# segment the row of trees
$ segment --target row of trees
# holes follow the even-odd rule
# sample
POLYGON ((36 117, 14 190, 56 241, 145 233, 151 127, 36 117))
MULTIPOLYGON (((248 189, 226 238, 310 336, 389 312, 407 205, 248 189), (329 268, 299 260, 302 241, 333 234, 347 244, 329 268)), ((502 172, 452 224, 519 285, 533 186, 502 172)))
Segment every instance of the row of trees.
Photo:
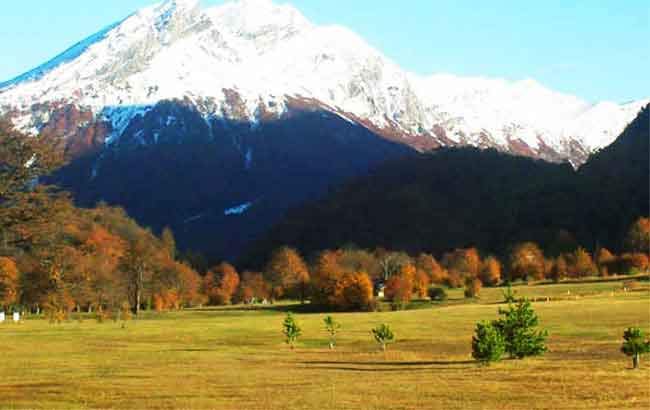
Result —
POLYGON ((378 249, 372 251, 352 248, 323 251, 305 260, 292 248, 284 247, 275 251, 262 271, 238 273, 233 265, 222 263, 209 270, 201 277, 190 265, 179 260, 173 234, 166 228, 159 237, 139 226, 120 209, 102 205, 92 209, 77 209, 65 192, 39 184, 42 176, 50 173, 63 163, 62 151, 53 140, 26 137, 0 123, 0 304, 5 307, 18 304, 37 311, 44 309, 60 312, 75 310, 119 310, 126 301, 137 314, 143 306, 163 310, 208 303, 216 305, 293 298, 336 310, 365 310, 374 308, 376 292, 383 287, 385 298, 399 306, 409 302, 412 297, 425 298, 431 285, 465 287, 468 298, 478 295, 482 286, 493 286, 516 280, 564 279, 648 269, 650 220, 644 217, 635 223, 628 235, 628 253, 618 256, 600 248, 594 257, 582 248, 555 258, 547 258, 535 243, 523 243, 514 247, 505 262, 492 255, 483 255, 475 248, 459 249, 446 253, 438 260, 432 255, 424 253, 414 257, 405 253, 378 249))
POLYGON ((246 272, 240 276, 232 265, 223 263, 206 273, 203 289, 211 304, 247 303, 265 299, 294 298, 331 309, 344 310, 358 310, 373 309, 376 296, 382 288, 384 298, 399 307, 407 303, 413 298, 426 298, 434 285, 465 289, 466 297, 477 297, 483 286, 495 286, 516 281, 562 280, 647 270, 650 229, 650 218, 640 218, 630 229, 628 240, 630 252, 616 256, 604 248, 599 249, 594 258, 585 248, 578 248, 572 252, 561 254, 556 258, 546 257, 538 245, 532 242, 520 243, 513 247, 504 263, 494 255, 482 256, 477 248, 458 249, 445 253, 439 261, 432 255, 424 253, 414 257, 402 252, 395 252, 379 249, 372 251, 352 248, 323 251, 306 260, 293 248, 284 247, 274 251, 262 272, 246 272))

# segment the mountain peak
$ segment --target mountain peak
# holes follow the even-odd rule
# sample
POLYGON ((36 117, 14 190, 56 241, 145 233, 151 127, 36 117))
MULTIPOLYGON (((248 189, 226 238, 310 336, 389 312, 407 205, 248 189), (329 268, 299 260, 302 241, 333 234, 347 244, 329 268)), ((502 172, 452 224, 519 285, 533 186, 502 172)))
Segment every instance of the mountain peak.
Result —
POLYGON ((489 146, 554 160, 570 157, 577 163, 583 162, 589 152, 609 144, 636 115, 641 106, 638 101, 621 107, 617 104, 590 104, 576 97, 553 91, 531 79, 518 81, 438 75, 423 77, 408 74, 350 30, 336 26, 316 26, 291 5, 270 0, 233 0, 217 6, 202 8, 200 0, 166 0, 146 8, 86 39, 34 70, 0 85, 0 114, 11 109, 21 129, 39 132, 39 116, 33 115, 33 106, 56 102, 86 107, 111 122, 113 135, 107 140, 118 138, 138 110, 152 107, 161 101, 187 98, 201 105, 206 118, 226 116, 235 111, 239 120, 257 122, 261 114, 280 116, 296 101, 329 110, 345 119, 357 122, 383 135, 427 149, 443 145, 489 146))
POLYGON ((232 31, 242 34, 258 34, 290 28, 294 31, 298 31, 307 28, 312 27, 311 23, 295 8, 287 4, 277 4, 270 0, 236 0, 205 10, 218 25, 218 27, 225 27, 232 31))

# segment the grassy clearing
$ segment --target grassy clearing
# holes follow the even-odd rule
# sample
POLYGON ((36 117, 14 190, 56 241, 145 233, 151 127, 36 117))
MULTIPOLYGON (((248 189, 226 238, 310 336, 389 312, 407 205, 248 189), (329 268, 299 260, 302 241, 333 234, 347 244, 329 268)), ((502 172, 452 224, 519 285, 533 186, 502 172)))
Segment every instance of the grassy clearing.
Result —
POLYGON ((614 292, 606 286, 622 287, 616 282, 605 285, 596 283, 518 287, 519 295, 559 297, 569 291, 573 294, 590 295, 571 300, 534 303, 544 326, 550 330, 549 353, 543 357, 521 361, 507 361, 482 369, 470 360, 470 343, 475 321, 495 318, 500 290, 484 289, 481 301, 463 304, 454 299, 447 305, 412 311, 339 314, 334 315, 343 326, 336 351, 329 351, 322 321, 324 314, 298 314, 304 335, 293 352, 282 342, 281 329, 284 312, 270 309, 209 309, 163 314, 128 324, 126 330, 112 322, 99 324, 91 320, 52 325, 41 319, 0 326, 2 341, 2 366, 0 370, 0 409, 166 408, 271 409, 588 409, 650 409, 650 361, 643 362, 641 371, 630 370, 630 360, 619 352, 623 328, 636 325, 650 331, 650 294, 646 288, 633 292, 614 292), (398 338, 385 354, 380 352, 369 331, 382 321, 390 324, 398 338))

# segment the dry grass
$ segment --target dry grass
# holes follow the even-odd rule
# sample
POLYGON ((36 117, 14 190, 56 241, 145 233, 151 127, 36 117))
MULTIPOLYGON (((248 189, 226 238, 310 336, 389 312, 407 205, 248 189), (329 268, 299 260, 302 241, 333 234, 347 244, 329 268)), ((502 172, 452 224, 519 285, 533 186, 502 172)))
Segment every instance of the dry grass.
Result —
MULTIPOLYGON (((456 304, 414 311, 381 313, 336 314, 343 327, 337 350, 329 352, 321 314, 297 315, 304 334, 294 352, 281 343, 282 312, 267 310, 205 310, 170 313, 129 324, 125 330, 113 322, 98 324, 90 320, 53 326, 43 320, 29 320, 19 325, 7 324, 0 326, 2 338, 2 367, 0 371, 0 408, 84 409, 89 408, 141 409, 145 408, 236 409, 512 409, 650 409, 650 361, 639 371, 630 370, 630 360, 619 352, 622 330, 634 324, 650 330, 650 296, 647 291, 611 295, 606 291, 581 299, 534 304, 544 326, 550 330, 549 353, 541 358, 504 362, 482 369, 470 360, 470 342, 475 322, 496 317, 496 307, 488 289, 483 303, 456 304), (383 355, 371 339, 370 328, 381 322, 390 323, 398 339, 383 355)), ((538 295, 558 296, 566 291, 566 284, 537 287, 538 295)), ((571 285, 574 293, 588 292, 595 284, 571 285)), ((536 296, 534 287, 528 288, 528 296, 536 296)))

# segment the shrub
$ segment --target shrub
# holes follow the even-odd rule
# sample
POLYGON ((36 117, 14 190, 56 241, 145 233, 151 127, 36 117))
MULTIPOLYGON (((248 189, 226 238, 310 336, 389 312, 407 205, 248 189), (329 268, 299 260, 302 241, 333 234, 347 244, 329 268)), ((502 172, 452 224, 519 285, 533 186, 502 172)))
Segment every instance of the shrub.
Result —
POLYGON ((283 333, 285 337, 285 342, 289 345, 291 349, 294 349, 296 341, 301 334, 301 329, 295 320, 293 314, 290 312, 288 312, 283 323, 283 333))
POLYGON ((394 335, 390 327, 386 324, 382 324, 371 330, 376 342, 379 343, 383 351, 385 351, 388 344, 394 342, 394 335))
POLYGON ((623 334, 624 341, 621 348, 621 351, 628 356, 631 356, 633 361, 633 368, 635 369, 639 368, 640 355, 650 353, 650 341, 646 339, 642 330, 638 328, 628 328, 623 334))
POLYGON ((329 348, 333 350, 336 342, 336 336, 338 332, 341 327, 340 323, 335 321, 332 316, 328 315, 324 319, 325 328, 329 335, 329 348))
POLYGON ((490 322, 481 322, 476 324, 475 334, 472 339, 472 357, 488 366, 492 362, 500 360, 505 351, 505 341, 503 336, 499 331, 499 329, 490 322))
POLYGON ((444 288, 438 287, 433 287, 429 288, 428 293, 429 298, 433 301, 438 301, 442 302, 447 300, 448 296, 448 295, 444 288))
POLYGON ((535 330, 539 323, 539 319, 532 308, 530 301, 526 300, 521 300, 515 305, 509 304, 508 309, 499 309, 499 313, 502 317, 493 323, 504 338, 506 346, 506 350, 511 357, 520 359, 529 356, 542 355, 547 349, 545 343, 547 336, 547 332, 535 330))

